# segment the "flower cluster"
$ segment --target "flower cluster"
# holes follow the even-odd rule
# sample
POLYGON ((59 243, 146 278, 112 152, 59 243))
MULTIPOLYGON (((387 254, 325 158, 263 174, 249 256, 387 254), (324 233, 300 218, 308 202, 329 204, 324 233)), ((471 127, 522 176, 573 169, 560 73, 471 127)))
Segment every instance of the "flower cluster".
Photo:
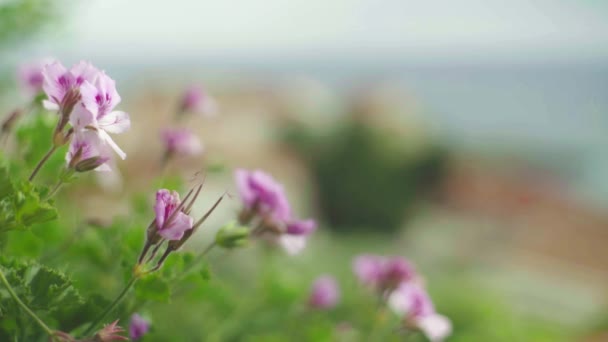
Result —
POLYGON ((157 190, 156 199, 154 207, 155 217, 151 224, 147 228, 145 244, 138 261, 138 265, 152 260, 162 245, 164 241, 167 241, 167 247, 164 253, 157 262, 156 266, 151 270, 154 271, 161 267, 164 261, 170 253, 178 250, 204 222, 222 201, 223 197, 222 195, 207 212, 199 220, 195 221, 191 214, 192 208, 204 185, 200 184, 189 191, 182 200, 177 192, 164 189, 157 190), (148 253, 153 246, 154 248, 149 256, 148 253), (147 260, 144 259, 148 256, 147 260))
POLYGON ((53 142, 55 146, 60 146, 71 140, 70 146, 66 159, 69 168, 81 172, 90 170, 105 171, 111 170, 108 164, 112 149, 123 159, 127 156, 114 141, 109 134, 116 134, 126 132, 130 127, 130 119, 128 113, 113 110, 122 101, 116 89, 114 80, 88 62, 81 61, 68 70, 57 60, 44 66, 41 72, 43 80, 42 88, 47 97, 43 102, 43 106, 49 110, 58 111, 60 117, 55 132, 53 142), (72 127, 65 131, 68 122, 72 127))
POLYGON ((441 341, 451 333, 451 324, 448 318, 437 313, 429 296, 423 286, 412 265, 406 260, 400 257, 385 258, 377 255, 360 255, 353 261, 353 270, 360 282, 376 291, 391 310, 403 318, 405 327, 420 330, 432 341, 441 341))
POLYGON ((243 208, 239 215, 239 223, 254 227, 252 235, 264 237, 284 248, 288 254, 297 254, 305 247, 308 236, 316 230, 316 222, 311 219, 303 220, 295 219, 292 214, 290 205, 284 192, 283 187, 265 172, 258 170, 251 171, 240 169, 235 171, 235 180, 243 204, 243 208))

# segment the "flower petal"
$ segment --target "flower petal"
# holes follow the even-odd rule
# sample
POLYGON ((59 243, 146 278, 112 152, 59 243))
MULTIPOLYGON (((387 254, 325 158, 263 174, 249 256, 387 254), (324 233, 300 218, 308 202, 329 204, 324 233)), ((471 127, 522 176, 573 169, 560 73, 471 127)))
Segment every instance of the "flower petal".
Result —
POLYGON ((452 325, 449 319, 442 315, 436 314, 432 314, 434 315, 429 315, 422 318, 417 321, 417 324, 420 329, 427 337, 430 341, 434 342, 438 342, 443 340, 452 333, 452 325))
POLYGON ((98 95, 98 89, 91 83, 85 80, 80 88, 81 99, 82 103, 86 109, 90 111, 94 116, 95 119, 99 113, 99 107, 97 103, 96 98, 98 95))
POLYGON ((122 111, 113 111, 99 119, 98 122, 99 127, 107 132, 117 134, 122 133, 126 131, 130 128, 130 119, 128 114, 122 111))
POLYGON ((102 129, 98 129, 97 131, 102 140, 107 144, 118 154, 120 158, 124 160, 126 158, 126 154, 113 140, 106 131, 102 129))
POLYGON ((290 235, 284 234, 279 237, 278 240, 279 245, 290 255, 297 255, 305 248, 307 240, 305 236, 290 235))
POLYGON ((94 118, 94 114, 89 111, 82 103, 77 103, 72 112, 70 116, 70 124, 77 130, 84 130, 86 126, 93 125, 95 120, 94 118))
POLYGON ((182 212, 178 212, 173 218, 167 227, 158 231, 160 235, 164 238, 168 240, 180 240, 183 236, 186 230, 192 229, 193 223, 193 218, 189 216, 182 212))

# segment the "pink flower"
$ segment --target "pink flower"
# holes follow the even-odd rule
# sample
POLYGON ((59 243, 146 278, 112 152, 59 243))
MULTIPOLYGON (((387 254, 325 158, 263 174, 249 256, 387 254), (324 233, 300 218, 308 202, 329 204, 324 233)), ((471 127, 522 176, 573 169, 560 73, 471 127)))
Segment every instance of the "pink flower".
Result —
POLYGON ((150 327, 150 323, 138 314, 136 313, 131 316, 131 321, 129 329, 129 333, 130 339, 135 340, 139 339, 148 332, 150 327))
POLYGON ((291 209, 288 201, 284 193, 283 187, 273 179, 270 175, 259 170, 249 171, 240 169, 235 171, 235 178, 238 189, 245 208, 253 210, 262 215, 267 216, 277 221, 282 222, 289 220, 291 216, 291 209))
POLYGON ((319 309, 330 309, 336 306, 339 300, 340 294, 339 288, 337 282, 333 277, 329 276, 322 276, 318 278, 313 282, 311 293, 309 299, 309 305, 314 308, 319 309))
POLYGON ((57 61, 45 65, 42 71, 43 79, 43 83, 42 88, 49 99, 43 101, 43 106, 48 110, 58 110, 62 104, 63 100, 67 93, 74 89, 78 89, 85 81, 94 82, 99 72, 96 68, 89 63, 82 61, 68 70, 59 62, 57 61))
POLYGON ((450 320, 446 317, 436 313, 432 302, 426 291, 417 284, 410 282, 403 282, 396 290, 392 292, 388 299, 388 305, 398 315, 403 316, 407 324, 415 327, 421 330, 427 337, 431 341, 441 341, 451 334, 452 329, 450 320))
POLYGON ((180 198, 178 193, 174 191, 171 192, 166 189, 157 190, 156 197, 156 202, 154 208, 156 216, 155 220, 158 232, 159 235, 168 240, 180 240, 183 236, 185 232, 193 227, 193 218, 181 211, 175 212, 178 208, 180 204, 180 198))
POLYGON ((75 134, 70 144, 68 152, 66 155, 66 161, 69 167, 71 167, 80 172, 86 171, 94 169, 96 171, 112 171, 107 161, 110 161, 110 151, 103 141, 101 141, 97 134, 91 131, 83 131, 75 133, 75 134))
POLYGON ((130 119, 128 114, 122 111, 113 111, 116 105, 120 103, 121 99, 116 89, 114 81, 103 72, 99 72, 94 82, 85 81, 80 88, 81 102, 75 108, 70 118, 70 122, 74 128, 79 130, 90 129, 96 131, 100 138, 113 148, 122 159, 126 159, 126 155, 113 140, 108 133, 112 133, 116 134, 126 132, 130 127, 130 119))
POLYGON ((166 151, 171 154, 192 155, 200 154, 203 150, 203 146, 198 137, 186 129, 166 129, 161 132, 161 137, 165 146, 166 151))
POLYGON ((384 272, 383 263, 384 265, 384 258, 374 255, 361 255, 356 257, 353 263, 353 270, 359 281, 365 285, 374 287, 378 287, 383 280, 384 272))
POLYGON ((103 330, 98 331, 95 337, 95 341, 105 342, 116 341, 128 341, 128 338, 119 334, 123 333, 124 329, 117 325, 118 319, 112 323, 104 326, 103 330))
POLYGON ((216 102, 214 98, 212 97, 201 88, 197 86, 191 86, 184 92, 181 103, 181 112, 189 112, 198 113, 209 116, 215 115, 218 111, 218 107, 216 102))
POLYGON ((353 270, 361 283, 374 288, 380 292, 390 291, 398 286, 403 282, 412 280, 415 276, 415 271, 413 266, 406 260, 400 257, 394 257, 389 259, 374 255, 362 255, 355 258, 353 265, 353 270))
POLYGON ((23 89, 30 95, 36 95, 43 91, 43 85, 44 81, 43 70, 46 64, 52 62, 48 59, 44 59, 42 60, 36 61, 22 64, 18 69, 17 73, 17 77, 20 84, 23 89))
POLYGON ((317 226, 316 221, 311 219, 305 220, 295 220, 287 223, 287 234, 294 235, 302 235, 306 236, 309 235, 315 231, 317 226))

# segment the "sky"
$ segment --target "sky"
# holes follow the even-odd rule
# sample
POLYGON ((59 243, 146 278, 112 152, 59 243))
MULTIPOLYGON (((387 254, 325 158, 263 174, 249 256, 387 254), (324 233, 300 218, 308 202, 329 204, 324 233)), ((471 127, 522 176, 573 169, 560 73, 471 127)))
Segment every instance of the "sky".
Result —
POLYGON ((573 1, 549 0, 463 0, 457 1, 417 0, 267 0, 211 1, 189 0, 153 1, 147 0, 91 0, 80 3, 70 10, 66 27, 43 47, 59 55, 85 54, 91 57, 136 60, 144 56, 151 59, 188 58, 302 58, 345 57, 353 59, 405 59, 414 61, 455 60, 488 62, 493 61, 590 62, 604 61, 608 55, 608 2, 587 0, 573 1))

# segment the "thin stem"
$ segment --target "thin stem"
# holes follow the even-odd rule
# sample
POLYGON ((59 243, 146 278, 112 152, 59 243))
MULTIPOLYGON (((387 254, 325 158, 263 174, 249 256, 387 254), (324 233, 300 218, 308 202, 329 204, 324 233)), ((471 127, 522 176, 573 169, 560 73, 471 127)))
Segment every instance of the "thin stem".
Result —
POLYGON ((111 304, 95 319, 84 333, 83 336, 87 336, 92 333, 96 326, 100 324, 103 320, 122 300, 131 288, 140 277, 135 274, 129 281, 124 288, 111 304))
POLYGON ((38 323, 38 324, 48 335, 53 336, 54 332, 24 303, 18 297, 8 282, 4 274, 0 268, 0 280, 4 285, 7 289, 10 295, 27 314, 38 323))
POLYGON ((180 280, 197 264, 203 260, 206 256, 216 245, 215 241, 214 241, 205 248, 202 253, 197 256, 182 272, 182 273, 178 278, 178 280, 180 280))
POLYGON ((62 178, 61 177, 53 188, 47 195, 45 198, 45 200, 47 200, 53 197, 63 184, 64 183, 62 178))
POLYGON ((54 144, 51 148, 44 156, 37 165, 30 176, 28 180, 31 182, 34 178, 43 165, 44 165, 55 151, 56 151, 57 148, 54 144))

